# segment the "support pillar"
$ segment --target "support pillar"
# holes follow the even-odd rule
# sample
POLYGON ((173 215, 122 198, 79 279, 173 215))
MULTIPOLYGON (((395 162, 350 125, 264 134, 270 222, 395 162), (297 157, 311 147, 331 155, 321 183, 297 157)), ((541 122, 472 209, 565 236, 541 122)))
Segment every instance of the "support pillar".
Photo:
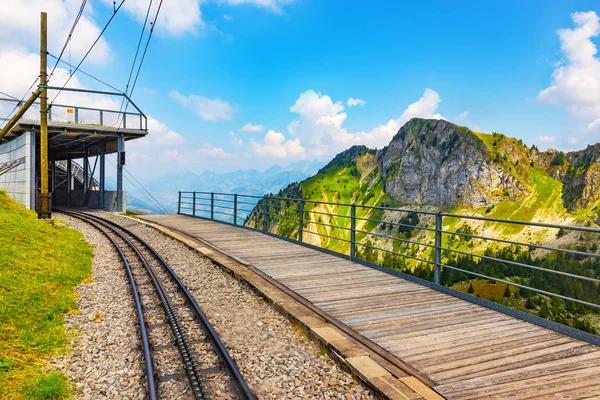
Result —
POLYGON ((124 156, 124 139, 122 135, 116 140, 118 141, 117 150, 118 150, 117 155, 117 206, 116 208, 118 212, 123 212, 123 168, 125 159, 124 156))
POLYGON ((105 142, 100 142, 100 163, 99 186, 99 208, 103 210, 105 209, 105 201, 104 197, 105 187, 105 142))
POLYGON ((70 208, 71 204, 71 200, 72 180, 72 160, 69 158, 67 161, 67 204, 70 208))
POLYGON ((56 161, 54 160, 50 162, 51 172, 51 184, 52 200, 52 204, 56 204, 56 161))
POLYGON ((88 194, 89 190, 89 158, 87 153, 87 149, 84 149, 83 166, 83 207, 87 207, 88 194))
POLYGON ((40 200, 38 218, 43 219, 51 219, 50 198, 48 191, 48 135, 47 92, 46 86, 47 74, 47 13, 41 12, 40 35, 40 71, 39 88, 41 89, 40 100, 40 181, 40 200))

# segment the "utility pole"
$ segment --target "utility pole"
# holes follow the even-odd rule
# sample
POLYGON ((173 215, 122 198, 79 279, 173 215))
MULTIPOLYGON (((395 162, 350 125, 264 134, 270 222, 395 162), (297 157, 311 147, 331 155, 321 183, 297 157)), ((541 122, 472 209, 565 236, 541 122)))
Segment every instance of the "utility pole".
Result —
POLYGON ((39 200, 40 204, 38 219, 51 219, 50 200, 50 196, 48 192, 48 121, 47 90, 46 86, 47 78, 47 13, 41 12, 40 50, 40 51, 40 80, 39 87, 41 91, 40 96, 40 158, 41 180, 41 191, 39 200))

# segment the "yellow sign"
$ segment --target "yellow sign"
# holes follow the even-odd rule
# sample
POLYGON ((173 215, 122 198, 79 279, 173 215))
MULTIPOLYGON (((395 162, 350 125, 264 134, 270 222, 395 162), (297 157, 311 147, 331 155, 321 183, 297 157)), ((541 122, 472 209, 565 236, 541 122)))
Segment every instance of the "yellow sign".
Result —
POLYGON ((68 114, 74 114, 74 109, 72 108, 67 108, 66 110, 68 114))

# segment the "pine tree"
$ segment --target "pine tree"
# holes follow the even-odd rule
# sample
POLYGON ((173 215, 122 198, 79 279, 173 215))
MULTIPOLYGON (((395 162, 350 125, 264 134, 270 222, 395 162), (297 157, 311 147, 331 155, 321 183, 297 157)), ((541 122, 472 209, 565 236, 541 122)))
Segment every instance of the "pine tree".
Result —
POLYGON ((470 285, 468 289, 468 293, 473 294, 474 292, 475 291, 473 286, 471 282, 470 285))
POLYGON ((510 298, 511 296, 511 292, 508 284, 507 283, 504 293, 504 297, 506 298, 510 298))
POLYGON ((532 296, 531 296, 527 298, 527 301, 525 305, 526 309, 530 309, 531 310, 536 308, 535 302, 532 296))

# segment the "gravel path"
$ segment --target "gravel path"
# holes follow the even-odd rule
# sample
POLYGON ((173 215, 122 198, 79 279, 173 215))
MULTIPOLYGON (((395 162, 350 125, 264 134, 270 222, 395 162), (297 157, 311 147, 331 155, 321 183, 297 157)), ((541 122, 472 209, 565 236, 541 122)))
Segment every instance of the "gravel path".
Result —
POLYGON ((78 314, 66 316, 66 325, 71 334, 70 353, 56 357, 52 363, 75 383, 75 397, 86 399, 108 398, 113 399, 143 399, 146 393, 146 383, 143 367, 143 359, 137 325, 137 319, 127 277, 119 256, 105 236, 89 225, 81 221, 62 214, 56 214, 57 218, 83 233, 85 240, 94 246, 93 272, 92 279, 81 284, 77 288, 78 298, 77 302, 78 314))
MULTIPOLYGON (((101 214, 127 227, 155 248, 171 266, 202 307, 236 362, 254 393, 261 399, 376 399, 376 395, 341 368, 315 344, 306 338, 285 318, 248 287, 223 271, 208 259, 152 228, 129 219, 103 213, 101 214)), ((91 397, 134 398, 144 395, 144 386, 135 315, 124 272, 115 252, 107 248, 108 242, 90 226, 65 216, 59 217, 84 233, 88 241, 97 246, 94 264, 94 283, 80 286, 79 315, 68 317, 68 324, 81 330, 79 341, 73 344, 74 351, 57 363, 77 384, 77 394, 91 397), (95 383, 97 377, 110 378, 112 384, 95 383), (92 322, 97 312, 103 316, 101 322, 92 322), (117 323, 119 328, 113 330, 107 321, 117 323), (123 349, 114 358, 115 348, 123 349)))

